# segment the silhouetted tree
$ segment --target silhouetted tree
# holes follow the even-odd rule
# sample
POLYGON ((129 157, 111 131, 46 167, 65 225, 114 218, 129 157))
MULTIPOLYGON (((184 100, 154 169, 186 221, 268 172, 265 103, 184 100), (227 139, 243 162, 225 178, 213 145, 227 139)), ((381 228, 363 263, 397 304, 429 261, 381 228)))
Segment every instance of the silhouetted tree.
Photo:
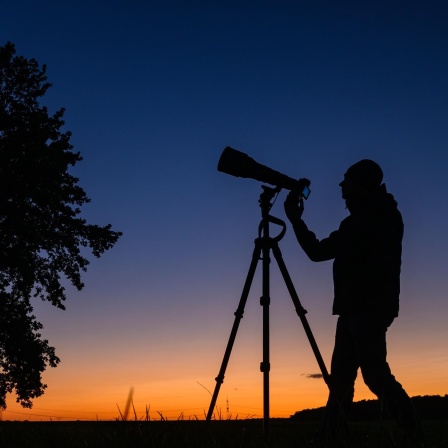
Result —
POLYGON ((111 225, 101 226, 89 224, 80 217, 81 206, 91 201, 68 170, 82 159, 79 152, 74 152, 70 140, 71 132, 62 132, 64 108, 50 115, 46 107, 40 105, 39 100, 51 85, 47 81, 45 64, 41 68, 37 61, 16 55, 15 46, 9 42, 0 49, 0 408, 6 408, 5 395, 15 389, 18 402, 25 407, 32 407, 32 399, 42 395, 46 387, 42 382, 41 374, 48 366, 55 367, 60 362, 53 349, 39 332, 43 328, 33 315, 32 298, 40 298, 63 310, 66 296, 62 282, 66 279, 80 291, 83 287, 81 275, 89 263, 85 256, 88 248, 96 258, 114 245, 122 232, 111 231, 111 225))

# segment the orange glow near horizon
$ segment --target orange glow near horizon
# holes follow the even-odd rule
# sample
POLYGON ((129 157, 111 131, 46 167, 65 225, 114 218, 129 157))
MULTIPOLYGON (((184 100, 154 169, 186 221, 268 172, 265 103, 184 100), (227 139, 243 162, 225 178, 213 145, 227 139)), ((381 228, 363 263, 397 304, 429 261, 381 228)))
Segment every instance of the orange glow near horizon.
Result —
MULTIPOLYGON (((77 420, 116 420, 124 411, 130 388, 125 386, 118 388, 90 389, 86 386, 74 387, 71 393, 60 384, 54 383, 50 385, 44 396, 36 400, 32 409, 23 409, 14 401, 15 397, 8 397, 8 409, 1 414, 2 420, 58 421, 77 420)), ((170 420, 183 419, 204 419, 210 403, 210 396, 203 383, 210 384, 210 379, 201 378, 196 381, 190 379, 184 380, 158 381, 148 385, 142 383, 134 385, 133 404, 128 415, 128 419, 146 419, 146 408, 149 407, 149 417, 153 420, 159 420, 163 417, 170 420)), ((271 377, 270 386, 270 416, 286 418, 300 410, 324 406, 327 398, 327 389, 322 379, 310 379, 302 375, 285 377, 274 373, 271 377)), ((237 378, 227 377, 221 388, 217 403, 215 418, 263 418, 262 374, 255 371, 250 374, 243 374, 237 378)), ((448 390, 448 381, 435 374, 422 378, 420 374, 425 372, 417 371, 418 377, 405 366, 399 366, 394 373, 404 386, 410 396, 421 395, 444 395, 448 390)), ((360 374, 356 382, 355 401, 376 398, 365 385, 360 374)), ((209 391, 213 393, 214 385, 209 391)))

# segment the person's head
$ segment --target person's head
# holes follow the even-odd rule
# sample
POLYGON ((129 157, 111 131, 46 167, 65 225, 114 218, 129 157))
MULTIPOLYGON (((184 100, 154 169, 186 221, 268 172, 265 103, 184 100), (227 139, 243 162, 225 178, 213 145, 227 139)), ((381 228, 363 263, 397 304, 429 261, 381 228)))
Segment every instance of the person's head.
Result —
POLYGON ((344 179, 339 185, 341 186, 343 199, 350 200, 362 198, 370 195, 381 186, 383 175, 382 169, 380 167, 376 162, 368 159, 363 159, 349 167, 344 175, 344 179))

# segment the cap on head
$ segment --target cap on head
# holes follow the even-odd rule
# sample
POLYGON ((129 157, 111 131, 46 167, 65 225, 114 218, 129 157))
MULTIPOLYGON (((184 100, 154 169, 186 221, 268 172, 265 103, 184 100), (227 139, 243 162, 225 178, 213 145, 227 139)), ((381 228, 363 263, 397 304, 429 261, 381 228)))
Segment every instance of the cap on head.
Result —
POLYGON ((367 159, 363 159, 349 167, 344 177, 354 181, 364 187, 368 189, 372 189, 381 185, 383 177, 383 173, 381 167, 375 162, 371 160, 367 159))

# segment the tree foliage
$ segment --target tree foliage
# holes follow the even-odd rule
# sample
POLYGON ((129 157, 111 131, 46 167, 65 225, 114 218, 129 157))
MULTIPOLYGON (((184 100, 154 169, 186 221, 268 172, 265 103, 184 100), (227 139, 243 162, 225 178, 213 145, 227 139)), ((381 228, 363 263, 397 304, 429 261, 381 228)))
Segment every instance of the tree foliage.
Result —
POLYGON ((33 315, 32 298, 40 298, 63 310, 66 297, 63 282, 67 280, 79 290, 83 288, 81 274, 86 271, 89 262, 85 255, 88 250, 97 258, 116 243, 122 232, 112 231, 110 225, 100 226, 87 223, 81 216, 81 207, 90 201, 85 192, 78 184, 79 179, 70 174, 69 169, 82 159, 79 152, 75 152, 70 142, 71 132, 62 132, 64 108, 52 114, 38 101, 52 85, 47 82, 46 65, 40 66, 36 60, 16 55, 15 46, 9 42, 0 49, 0 408, 6 408, 5 395, 15 389, 18 403, 31 408, 33 399, 43 394, 46 385, 42 383, 41 375, 47 366, 55 367, 60 362, 53 349, 39 332, 43 328, 33 315))

